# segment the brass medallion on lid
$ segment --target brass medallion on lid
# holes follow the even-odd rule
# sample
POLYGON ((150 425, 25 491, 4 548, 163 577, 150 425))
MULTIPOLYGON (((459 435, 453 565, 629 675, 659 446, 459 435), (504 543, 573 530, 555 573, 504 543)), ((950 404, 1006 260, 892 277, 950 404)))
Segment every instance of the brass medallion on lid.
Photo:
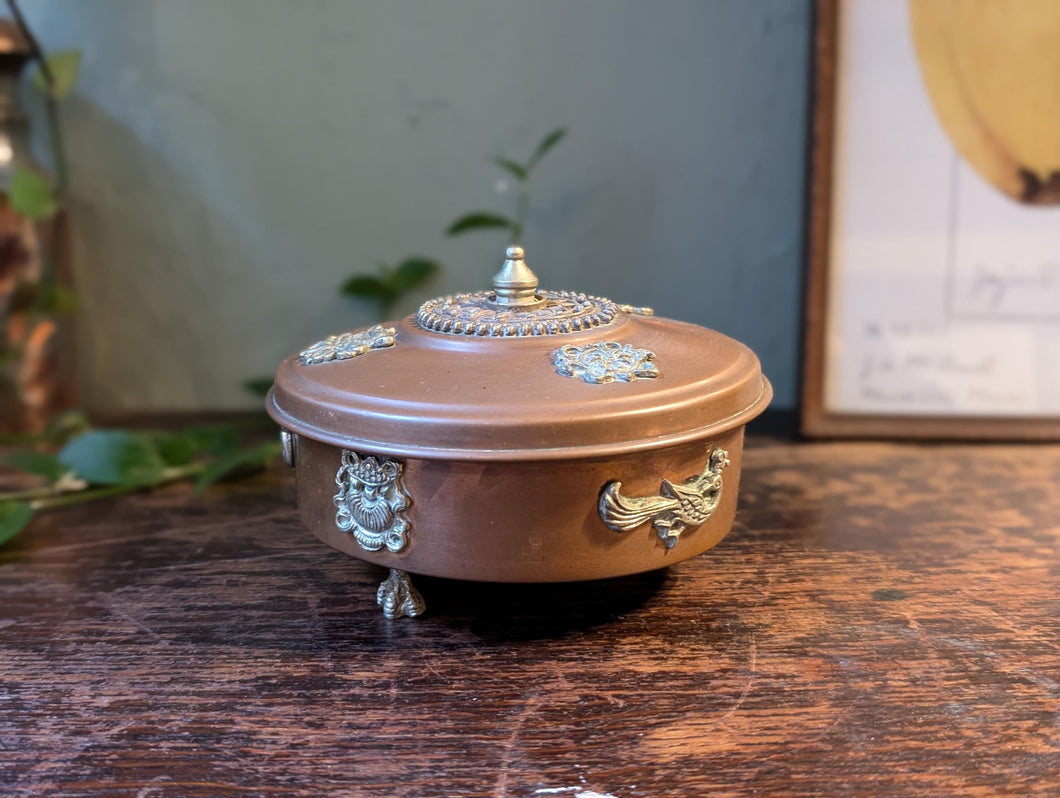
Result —
POLYGON ((422 305, 417 316, 417 323, 426 330, 446 334, 493 337, 514 337, 556 335, 594 329, 611 323, 619 313, 619 307, 609 300, 580 293, 565 291, 538 291, 538 279, 526 264, 522 247, 508 247, 506 262, 494 279, 494 290, 460 294, 429 300, 422 305))

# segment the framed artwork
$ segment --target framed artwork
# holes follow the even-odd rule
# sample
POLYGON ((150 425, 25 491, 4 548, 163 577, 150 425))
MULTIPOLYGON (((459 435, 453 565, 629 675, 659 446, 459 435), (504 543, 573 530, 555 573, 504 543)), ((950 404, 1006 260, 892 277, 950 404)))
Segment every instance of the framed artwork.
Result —
POLYGON ((1049 0, 818 0, 816 6, 815 65, 802 418, 804 432, 810 436, 1014 439, 1060 439, 1060 44, 1060 2, 1049 0))

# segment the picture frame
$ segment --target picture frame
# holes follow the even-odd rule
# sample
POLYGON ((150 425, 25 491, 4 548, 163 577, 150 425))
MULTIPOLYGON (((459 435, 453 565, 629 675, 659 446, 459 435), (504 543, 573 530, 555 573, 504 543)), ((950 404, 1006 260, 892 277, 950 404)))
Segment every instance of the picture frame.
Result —
MULTIPOLYGON (((802 431, 807 437, 1014 440, 1060 440, 1060 400, 1042 412, 1035 383, 1044 370, 1034 355, 1012 344, 1046 338, 1050 355, 1060 356, 1060 302, 1056 318, 1030 315, 1024 325, 1022 317, 976 316, 966 301, 972 289, 952 257, 956 237, 952 209, 948 215, 948 228, 937 233, 949 253, 944 289, 947 293, 936 320, 929 309, 927 326, 911 328, 902 308, 892 320, 883 299, 880 317, 864 320, 868 334, 883 329, 899 337, 882 345, 853 340, 838 320, 845 308, 870 301, 851 293, 871 270, 859 268, 856 279, 849 279, 849 266, 836 255, 857 249, 836 243, 849 214, 840 204, 859 192, 845 189, 837 160, 838 146, 849 159, 851 136, 866 130, 865 124, 848 123, 841 93, 844 16, 856 0, 816 0, 814 8, 812 111, 810 131, 803 355, 800 417, 802 431), (863 375, 882 364, 892 381, 883 384, 880 374, 863 375), (959 372, 989 366, 994 372, 970 376, 959 372), (930 366, 940 373, 918 380, 930 366), (964 290, 956 304, 951 297, 964 290)), ((964 182, 957 189, 991 194, 952 147, 953 177, 964 182)), ((1055 219, 1060 232, 1060 204, 1030 220, 1040 227, 1042 218, 1055 219)), ((908 15, 911 7, 904 3, 872 5, 870 13, 902 7, 908 15)), ((1049 288, 1060 296, 1060 256, 1049 288)), ((870 33, 875 37, 886 35, 888 26, 876 26, 870 33)), ((1048 240, 1049 232, 1027 236, 1028 241, 1048 240)), ((928 135, 944 141, 938 121, 931 121, 938 129, 928 135)), ((861 206, 871 209, 872 197, 861 196, 861 206)), ((988 202, 1019 204, 1003 198, 988 202)), ((980 251, 966 245, 961 253, 980 251)), ((909 292, 919 302, 915 286, 909 292)), ((1060 389, 1045 387, 1060 397, 1060 389)))

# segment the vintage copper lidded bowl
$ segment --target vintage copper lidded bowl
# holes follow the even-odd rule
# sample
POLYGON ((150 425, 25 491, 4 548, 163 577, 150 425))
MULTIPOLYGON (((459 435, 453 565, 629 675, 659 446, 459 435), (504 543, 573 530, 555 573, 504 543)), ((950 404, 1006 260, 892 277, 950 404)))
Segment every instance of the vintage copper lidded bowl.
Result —
POLYGON ((266 404, 269 413, 280 426, 286 460, 296 469, 298 502, 303 523, 323 542, 352 555, 392 570, 376 596, 388 618, 423 613, 424 602, 409 580, 409 573, 494 582, 556 582, 613 577, 664 567, 704 552, 724 537, 733 522, 745 424, 767 407, 772 391, 752 350, 734 340, 701 326, 655 317, 651 310, 573 292, 541 290, 519 247, 511 247, 491 290, 432 299, 401 321, 328 337, 282 362, 266 404))

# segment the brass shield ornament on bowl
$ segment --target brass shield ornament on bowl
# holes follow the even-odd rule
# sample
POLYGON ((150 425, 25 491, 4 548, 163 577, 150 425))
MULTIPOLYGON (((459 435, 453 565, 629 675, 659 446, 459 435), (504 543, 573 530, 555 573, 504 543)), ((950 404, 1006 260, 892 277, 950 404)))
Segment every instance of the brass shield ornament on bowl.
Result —
POLYGON ((376 595, 386 617, 417 616, 426 608, 409 574, 494 582, 556 582, 606 578, 665 567, 708 550, 730 530, 736 508, 744 425, 766 407, 772 394, 755 355, 741 343, 703 327, 656 317, 649 309, 576 292, 540 290, 520 247, 512 247, 492 289, 429 300, 414 317, 327 337, 283 361, 267 401, 268 412, 281 427, 285 460, 297 470, 298 503, 303 522, 313 534, 336 549, 391 570, 376 595))

